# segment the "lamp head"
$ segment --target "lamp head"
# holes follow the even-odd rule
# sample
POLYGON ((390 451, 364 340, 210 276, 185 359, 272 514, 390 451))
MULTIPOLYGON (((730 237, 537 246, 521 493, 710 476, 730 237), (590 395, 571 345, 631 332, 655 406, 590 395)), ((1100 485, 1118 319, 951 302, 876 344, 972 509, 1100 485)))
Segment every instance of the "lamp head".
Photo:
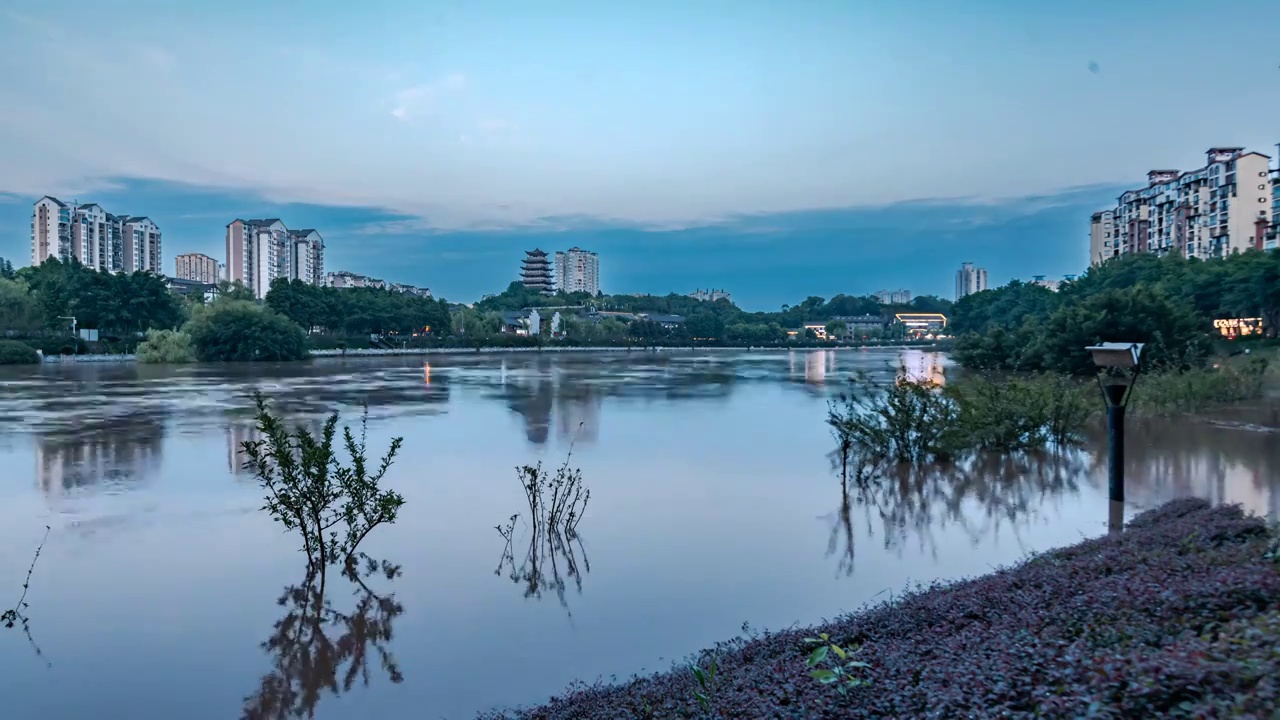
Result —
POLYGON ((1108 342, 1088 347, 1095 365, 1102 369, 1135 369, 1140 363, 1141 354, 1144 343, 1129 343, 1108 342))

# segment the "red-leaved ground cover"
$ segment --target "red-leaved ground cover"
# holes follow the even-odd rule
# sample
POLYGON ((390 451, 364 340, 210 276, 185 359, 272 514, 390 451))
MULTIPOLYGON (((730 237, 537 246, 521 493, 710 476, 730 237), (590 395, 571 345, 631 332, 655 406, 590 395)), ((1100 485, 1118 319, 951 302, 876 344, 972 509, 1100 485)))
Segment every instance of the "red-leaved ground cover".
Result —
POLYGON ((577 685, 539 708, 483 714, 485 720, 617 720, 635 718, 995 718, 999 717, 1104 718, 1280 718, 1280 567, 1266 523, 1229 506, 1212 508, 1201 500, 1178 500, 1134 518, 1122 534, 1088 540, 980 578, 922 589, 898 600, 820 626, 732 641, 718 648, 717 688, 710 712, 699 707, 693 675, 683 667, 617 685, 577 685), (811 648, 803 639, 827 632, 834 643, 862 648, 856 657, 870 666, 857 672, 870 683, 851 689, 845 697, 810 677, 805 660, 811 648))

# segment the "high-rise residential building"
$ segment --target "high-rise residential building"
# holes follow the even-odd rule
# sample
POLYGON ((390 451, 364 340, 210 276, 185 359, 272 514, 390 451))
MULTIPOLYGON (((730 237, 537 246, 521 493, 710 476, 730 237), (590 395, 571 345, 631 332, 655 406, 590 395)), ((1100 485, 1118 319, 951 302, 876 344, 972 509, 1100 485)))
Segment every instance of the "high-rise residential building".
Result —
POLYGON ((908 290, 904 289, 894 291, 882 290, 876 292, 875 296, 878 302, 883 305, 905 305, 910 303, 913 297, 912 293, 908 290))
POLYGON ((956 301, 968 295, 987 290, 987 271, 983 268, 976 267, 970 262, 964 262, 956 275, 956 301))
POLYGON ((210 256, 198 253, 177 254, 175 261, 175 278, 189 280, 209 284, 215 284, 220 280, 219 266, 218 262, 210 256))
POLYGON ((1270 185, 1271 201, 1271 216, 1266 228, 1261 232, 1261 238, 1258 245, 1261 249, 1270 250, 1280 249, 1280 167, 1271 171, 1270 185))
POLYGON ((52 256, 64 261, 75 260, 88 268, 113 272, 149 271, 160 273, 161 235, 159 228, 149 218, 112 215, 96 202, 82 205, 65 203, 49 195, 34 203, 31 227, 32 245, 32 265, 39 265, 52 256))
MULTIPOLYGON (((1268 156, 1239 147, 1213 147, 1206 152, 1206 166, 1187 172, 1167 169, 1147 172, 1147 187, 1122 193, 1113 212, 1112 255, 1147 252, 1163 255, 1172 253, 1191 258, 1218 258, 1257 246, 1260 229, 1271 226, 1273 199, 1268 156)), ((1093 252, 1093 223, 1091 219, 1091 256, 1093 252)), ((1105 242, 1105 215, 1097 218, 1102 222, 1105 242)))
POLYGON ((265 298, 272 282, 278 278, 295 279, 318 285, 324 282, 324 246, 320 234, 312 229, 290 231, 279 218, 261 219, 236 219, 226 227, 226 278, 232 282, 239 282, 252 289, 258 299, 265 298))
POLYGON ((696 300, 708 302, 715 302, 721 300, 732 302, 730 293, 725 290, 708 289, 708 290, 697 289, 689 296, 696 300))
POLYGON ((583 292, 595 295, 599 293, 599 280, 598 271, 599 267, 598 254, 575 247, 565 252, 556 252, 554 265, 555 277, 555 289, 566 293, 583 292))
POLYGON ((322 285, 324 280, 323 261, 324 242, 319 233, 313 229, 289 230, 289 235, 291 246, 290 253, 291 279, 298 279, 312 285, 322 285))
POLYGON ((123 238, 123 263, 125 272, 146 271, 162 274, 161 259, 161 234, 157 225, 147 217, 126 217, 120 218, 123 238))
POLYGON ((73 257, 71 230, 73 208, 52 196, 45 196, 35 203, 31 228, 32 236, 32 251, 31 264, 36 267, 52 256, 66 262, 73 257))
POLYGON ((521 281, 525 288, 539 291, 543 294, 549 295, 554 293, 554 284, 550 262, 547 258, 547 253, 536 248, 527 252, 522 264, 521 281))
POLYGON ((1091 216, 1090 229, 1090 265, 1097 265, 1119 254, 1119 249, 1115 239, 1116 235, 1114 221, 1115 215, 1113 211, 1108 210, 1095 213, 1091 216))

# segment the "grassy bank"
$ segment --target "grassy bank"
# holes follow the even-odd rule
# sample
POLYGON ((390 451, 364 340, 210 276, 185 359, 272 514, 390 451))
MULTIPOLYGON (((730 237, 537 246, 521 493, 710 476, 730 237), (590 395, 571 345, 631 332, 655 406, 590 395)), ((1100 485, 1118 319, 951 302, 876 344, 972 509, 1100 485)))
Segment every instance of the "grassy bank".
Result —
MULTIPOLYGON (((702 682, 686 666, 619 685, 576 686, 539 708, 482 715, 485 719, 518 718, 531 720, 648 718, 1059 717, 1272 717, 1280 702, 1280 572, 1273 537, 1262 520, 1244 517, 1237 507, 1211 507, 1199 500, 1180 500, 1135 518, 1122 534, 1085 541, 977 579, 927 589, 818 627, 771 633, 727 643, 698 657, 702 682), (841 671, 843 682, 822 684, 806 661, 816 646, 805 640, 824 633, 860 664, 841 671)), ((829 668, 836 655, 832 650, 816 667, 829 668)))

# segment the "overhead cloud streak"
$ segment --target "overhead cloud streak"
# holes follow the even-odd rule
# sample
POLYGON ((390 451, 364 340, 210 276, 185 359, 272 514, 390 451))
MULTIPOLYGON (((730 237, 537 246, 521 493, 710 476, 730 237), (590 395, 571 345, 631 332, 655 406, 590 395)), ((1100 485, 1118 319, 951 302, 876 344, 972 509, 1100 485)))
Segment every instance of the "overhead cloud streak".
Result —
POLYGON ((818 2, 584 4, 575 2, 454 4, 378 0, 362 4, 265 4, 234 0, 216 4, 140 3, 123 0, 47 0, 0 16, 0 192, 86 194, 111 177, 145 178, 251 192, 276 202, 389 208, 437 231, 531 225, 550 217, 588 216, 654 227, 690 227, 743 215, 883 204, 924 197, 1010 197, 1141 177, 1150 166, 1193 166, 1206 146, 1225 143, 1268 148, 1280 109, 1270 35, 1280 21, 1280 4, 1255 0, 1216 5, 1174 0, 1159 7, 1088 0, 1059 6, 990 0, 971 4, 818 2), (1232 27, 1234 50, 1219 63, 1190 63, 1175 73, 1151 73, 1151 58, 1197 43, 1204 27, 1232 27), (1212 87, 1216 106, 1249 112, 1151 112, 1186 94, 1186 87, 1212 87), (107 17, 87 31, 78 18, 107 17))

